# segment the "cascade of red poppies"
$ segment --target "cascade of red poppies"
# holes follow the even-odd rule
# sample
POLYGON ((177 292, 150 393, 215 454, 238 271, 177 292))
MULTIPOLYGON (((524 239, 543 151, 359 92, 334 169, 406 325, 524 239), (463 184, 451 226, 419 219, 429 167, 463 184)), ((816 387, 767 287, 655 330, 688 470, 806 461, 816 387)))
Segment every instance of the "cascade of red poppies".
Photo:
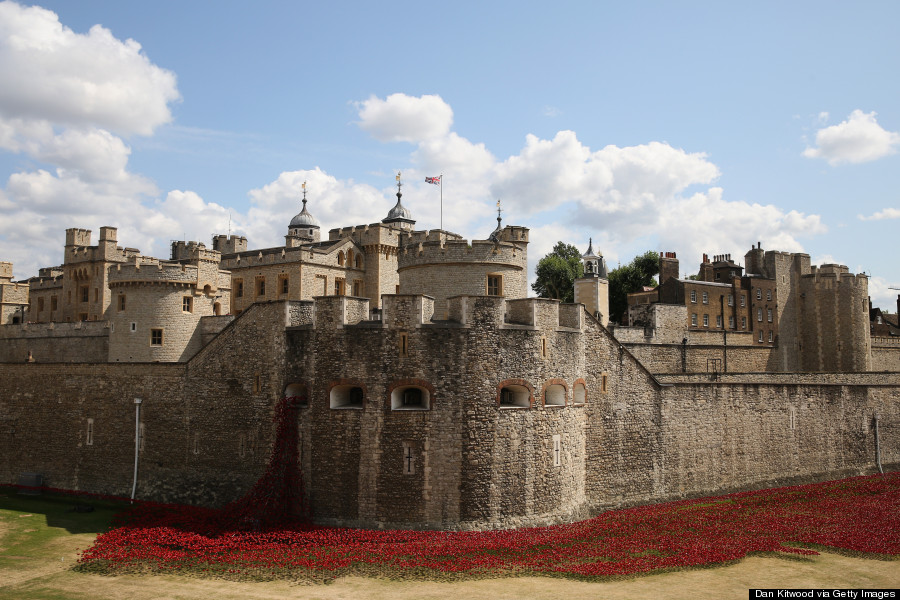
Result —
POLYGON ((296 410, 298 398, 285 396, 275 407, 275 425, 276 433, 271 455, 265 472, 242 498, 224 507, 221 514, 222 528, 251 529, 268 529, 289 524, 301 524, 310 522, 310 512, 306 498, 302 474, 298 458, 298 426, 296 410))

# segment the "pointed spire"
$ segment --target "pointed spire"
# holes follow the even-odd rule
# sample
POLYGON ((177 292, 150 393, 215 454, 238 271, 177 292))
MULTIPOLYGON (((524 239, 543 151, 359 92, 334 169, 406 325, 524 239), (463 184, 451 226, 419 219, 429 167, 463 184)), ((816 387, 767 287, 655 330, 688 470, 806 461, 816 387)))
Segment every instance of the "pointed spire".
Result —
POLYGON ((396 176, 397 186, 397 203, 389 212, 386 218, 381 221, 384 223, 394 223, 407 224, 411 227, 416 222, 412 219, 411 212, 401 205, 401 200, 402 195, 401 190, 402 186, 401 177, 401 172, 398 171, 396 176))

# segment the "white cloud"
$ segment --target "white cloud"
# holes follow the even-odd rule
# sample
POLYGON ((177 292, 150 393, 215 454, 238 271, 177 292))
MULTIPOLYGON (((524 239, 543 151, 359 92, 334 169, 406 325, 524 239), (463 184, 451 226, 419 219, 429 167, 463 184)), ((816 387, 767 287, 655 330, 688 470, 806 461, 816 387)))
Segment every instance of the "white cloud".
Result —
POLYGON ((900 134, 885 130, 876 122, 876 112, 865 113, 857 109, 852 112, 848 119, 839 124, 820 129, 816 135, 816 148, 807 148, 803 153, 804 157, 826 159, 831 166, 843 163, 860 163, 872 161, 894 153, 900 143, 900 134))
POLYGON ((867 217, 860 214, 858 217, 861 220, 873 220, 896 219, 900 218, 900 209, 888 207, 867 217))
POLYGON ((453 113, 451 107, 438 95, 424 95, 420 97, 409 96, 401 93, 396 93, 382 99, 372 96, 368 99, 357 104, 360 119, 359 126, 378 140, 386 142, 402 141, 416 143, 446 135, 449 131, 453 121, 453 113))
MULTIPOLYGON (((870 276, 868 280, 868 293, 874 307, 880 308, 888 312, 896 312, 899 291, 895 288, 900 287, 897 281, 891 282, 879 276, 870 276)), ((856 272, 862 272, 861 268, 856 272)))
POLYGON ((151 63, 141 51, 141 46, 133 40, 120 41, 107 29, 95 24, 87 34, 79 34, 62 25, 54 12, 38 7, 25 7, 13 2, 0 2, 0 103, 0 115, 5 119, 49 121, 60 125, 80 127, 95 126, 123 134, 136 133, 147 135, 156 127, 172 120, 168 104, 179 99, 174 74, 151 63))

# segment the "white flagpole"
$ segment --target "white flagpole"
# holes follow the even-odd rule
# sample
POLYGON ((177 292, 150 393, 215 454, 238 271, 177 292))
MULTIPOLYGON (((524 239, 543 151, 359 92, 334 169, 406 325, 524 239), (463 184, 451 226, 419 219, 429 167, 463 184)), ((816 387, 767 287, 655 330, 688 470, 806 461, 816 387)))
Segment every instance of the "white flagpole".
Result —
POLYGON ((442 215, 442 193, 443 177, 443 173, 441 173, 440 180, 440 228, 443 232, 442 215))

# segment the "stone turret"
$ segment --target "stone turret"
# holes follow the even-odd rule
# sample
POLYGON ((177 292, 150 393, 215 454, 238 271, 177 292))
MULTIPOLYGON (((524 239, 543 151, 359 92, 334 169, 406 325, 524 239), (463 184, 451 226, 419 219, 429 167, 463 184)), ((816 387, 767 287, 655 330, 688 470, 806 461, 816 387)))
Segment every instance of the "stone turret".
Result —
POLYGON ((584 275, 574 281, 574 303, 580 303, 606 327, 609 322, 609 300, 607 267, 602 254, 596 255, 593 250, 591 238, 587 251, 581 256, 584 267, 584 275))

